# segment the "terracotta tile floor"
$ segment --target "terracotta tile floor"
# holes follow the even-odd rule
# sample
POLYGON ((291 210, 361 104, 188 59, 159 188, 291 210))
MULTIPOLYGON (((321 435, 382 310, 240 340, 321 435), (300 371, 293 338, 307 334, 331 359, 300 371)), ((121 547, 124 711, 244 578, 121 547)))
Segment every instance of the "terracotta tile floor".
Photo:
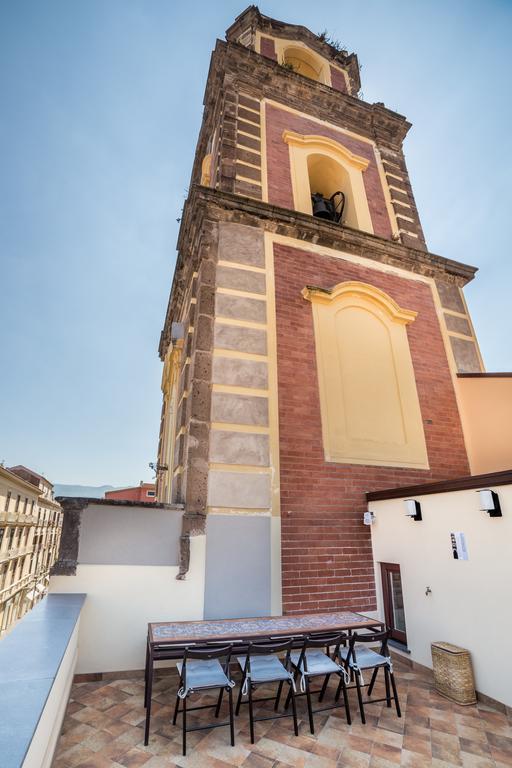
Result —
MULTIPOLYGON (((246 706, 236 720, 236 747, 230 747, 228 727, 189 733, 187 758, 181 756, 181 730, 170 723, 177 679, 173 671, 156 680, 149 747, 143 746, 143 682, 139 678, 74 684, 52 768, 173 768, 227 768, 232 765, 247 768, 390 768, 399 765, 412 768, 461 766, 465 768, 504 768, 512 765, 512 718, 483 705, 460 707, 439 696, 432 688, 430 675, 395 664, 403 717, 398 719, 394 710, 380 704, 367 706, 367 724, 363 726, 359 718, 354 691, 350 692, 353 726, 347 726, 342 709, 315 715, 316 734, 312 736, 309 731, 304 699, 299 700, 300 736, 294 737, 291 718, 256 724, 256 744, 250 745, 246 706)), ((210 718, 213 712, 207 710, 195 715, 210 718)), ((193 703, 210 702, 205 696, 193 703)), ((376 698, 383 690, 376 688, 376 698)))

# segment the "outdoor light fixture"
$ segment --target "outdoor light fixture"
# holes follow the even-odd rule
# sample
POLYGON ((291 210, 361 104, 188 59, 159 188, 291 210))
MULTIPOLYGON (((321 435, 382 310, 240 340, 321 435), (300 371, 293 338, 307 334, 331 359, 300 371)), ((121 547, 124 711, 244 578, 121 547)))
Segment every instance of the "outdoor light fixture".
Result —
POLYGON ((489 489, 483 489, 478 491, 481 511, 486 511, 490 517, 501 517, 502 513, 499 498, 497 493, 489 489))
POLYGON ((404 502, 406 509, 406 516, 410 517, 417 522, 422 520, 421 506, 419 502, 413 499, 405 499, 404 502))
POLYGON ((363 521, 365 525, 367 525, 371 526, 375 521, 375 513, 369 510, 365 512, 364 511, 363 521))

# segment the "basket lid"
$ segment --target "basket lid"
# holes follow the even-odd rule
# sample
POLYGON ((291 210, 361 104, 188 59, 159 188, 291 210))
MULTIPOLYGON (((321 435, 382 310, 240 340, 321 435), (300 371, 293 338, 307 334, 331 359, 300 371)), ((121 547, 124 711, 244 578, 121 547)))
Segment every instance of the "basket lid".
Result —
POLYGON ((431 642, 432 647, 438 648, 453 654, 457 654, 468 653, 468 650, 456 645, 447 642, 441 641, 431 642))

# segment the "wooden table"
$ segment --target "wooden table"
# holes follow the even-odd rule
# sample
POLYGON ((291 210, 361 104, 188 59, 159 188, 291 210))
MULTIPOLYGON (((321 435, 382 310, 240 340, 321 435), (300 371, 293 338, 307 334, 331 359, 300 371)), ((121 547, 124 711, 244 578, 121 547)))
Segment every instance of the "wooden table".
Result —
POLYGON ((351 632, 360 629, 381 630, 384 626, 382 622, 357 613, 346 611, 251 618, 149 623, 148 628, 145 674, 145 705, 146 709, 145 744, 148 744, 151 709, 151 700, 155 661, 182 658, 184 649, 189 646, 223 642, 227 644, 236 643, 238 650, 243 653, 251 642, 273 638, 295 638, 300 642, 306 635, 332 634, 343 631, 351 632))

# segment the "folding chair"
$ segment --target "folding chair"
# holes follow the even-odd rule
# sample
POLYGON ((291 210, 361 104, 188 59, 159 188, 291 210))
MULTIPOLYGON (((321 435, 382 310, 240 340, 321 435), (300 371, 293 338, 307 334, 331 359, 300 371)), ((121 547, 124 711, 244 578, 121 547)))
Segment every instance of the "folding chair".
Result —
MULTIPOLYGON (((401 714, 396 685, 393 672, 393 665, 388 648, 389 630, 365 634, 353 633, 350 638, 348 647, 339 649, 340 656, 344 661, 346 669, 354 676, 362 723, 366 722, 364 710, 364 704, 386 701, 387 707, 391 707, 392 697, 395 703, 397 716, 401 718, 401 714), (362 688, 366 687, 363 677, 363 670, 373 669, 368 691, 368 697, 371 696, 378 672, 382 668, 384 672, 386 694, 385 698, 375 699, 368 698, 363 703, 362 688), (371 643, 380 643, 380 649, 378 653, 364 646, 371 643), (391 697, 390 684, 392 689, 391 697)), ((341 692, 341 682, 336 693, 337 700, 341 692)))
MULTIPOLYGON (((345 711, 348 724, 351 724, 351 718, 347 690, 347 673, 343 664, 338 663, 340 646, 347 641, 348 636, 342 632, 335 635, 318 637, 306 637, 303 644, 302 650, 291 652, 291 662, 295 670, 295 682, 300 674, 300 692, 297 696, 306 696, 311 734, 314 734, 314 724, 313 713, 330 710, 338 707, 339 693, 333 704, 313 709, 310 694, 319 692, 321 695, 319 700, 322 700, 330 676, 334 674, 340 677, 339 689, 343 694, 345 711), (321 691, 311 691, 310 686, 310 678, 321 676, 325 678, 321 691), (330 653, 332 646, 335 650, 330 653)), ((290 693, 285 705, 289 705, 290 693)))
POLYGON ((229 664, 233 647, 229 645, 222 647, 186 648, 184 652, 183 661, 177 664, 180 679, 179 688, 177 694, 173 722, 175 726, 180 709, 180 702, 182 702, 182 723, 183 755, 186 755, 186 734, 191 731, 202 730, 230 725, 231 746, 235 745, 232 689, 235 684, 229 676, 229 664), (224 690, 228 691, 229 701, 229 721, 212 723, 187 727, 187 712, 198 710, 215 708, 215 717, 218 718, 224 690), (216 704, 187 707, 187 698, 191 693, 220 689, 218 699, 216 704), (220 658, 224 658, 224 663, 220 663, 220 658))
POLYGON ((293 643, 293 638, 283 642, 250 643, 246 657, 241 656, 237 658, 239 664, 242 671, 242 681, 238 696, 236 707, 236 714, 239 714, 241 703, 248 704, 249 708, 249 715, 251 743, 254 743, 254 722, 277 719, 290 716, 287 712, 280 714, 268 716, 255 717, 253 705, 255 702, 274 701, 274 713, 278 710, 282 689, 285 682, 290 686, 290 691, 295 735, 298 735, 298 727, 295 698, 295 684, 291 667, 290 654, 293 643), (276 696, 255 699, 252 694, 255 687, 272 682, 278 682, 279 684, 276 696), (284 665, 276 654, 286 652, 284 665), (248 695, 248 701, 242 702, 242 695, 248 695))

